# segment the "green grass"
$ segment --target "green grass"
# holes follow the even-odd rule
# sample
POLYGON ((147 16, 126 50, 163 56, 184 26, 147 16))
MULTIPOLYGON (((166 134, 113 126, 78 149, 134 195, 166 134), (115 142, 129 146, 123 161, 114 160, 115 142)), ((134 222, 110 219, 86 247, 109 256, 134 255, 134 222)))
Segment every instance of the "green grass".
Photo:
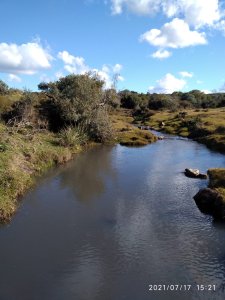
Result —
MULTIPOLYGON (((9 222, 19 206, 19 196, 23 195, 25 191, 35 183, 38 176, 42 175, 45 171, 54 166, 65 162, 71 159, 74 155, 82 150, 84 142, 84 137, 81 133, 74 129, 67 129, 57 134, 52 133, 46 130, 38 130, 24 127, 19 129, 10 127, 0 122, 0 222, 3 223, 9 222)), ((124 145, 135 146, 142 146, 150 143, 156 140, 156 137, 147 131, 142 131, 130 124, 134 120, 126 110, 122 113, 111 115, 114 127, 115 134, 115 138, 114 142, 118 142, 124 145)))
POLYGON ((118 138, 118 142, 122 145, 129 146, 144 146, 157 140, 155 136, 148 131, 140 130, 141 129, 132 128, 132 129, 118 133, 117 138, 118 138))
POLYGON ((225 169, 223 168, 217 168, 213 169, 209 169, 208 172, 210 183, 209 182, 210 187, 215 188, 225 188, 225 169))
POLYGON ((19 133, 15 130, 0 123, 0 145, 5 145, 1 148, 0 155, 0 223, 8 222, 13 214, 14 214, 18 206, 18 197, 24 193, 27 189, 35 183, 35 178, 51 167, 57 164, 63 163, 71 159, 73 155, 81 150, 81 146, 77 145, 72 147, 59 146, 59 137, 55 134, 45 131, 41 132, 37 132, 26 129, 21 130, 19 133))
POLYGON ((210 169, 208 170, 209 180, 209 187, 215 189, 223 196, 224 201, 225 203, 225 168, 213 168, 215 169, 210 169))
POLYGON ((113 111, 115 112, 110 116, 112 122, 115 133, 116 138, 116 142, 120 143, 121 145, 128 146, 144 146, 151 143, 155 142, 157 139, 152 133, 146 130, 142 130, 132 125, 134 118, 130 115, 130 111, 125 109, 118 112, 113 111))
POLYGON ((217 109, 197 110, 185 110, 187 114, 184 118, 180 117, 178 112, 173 112, 163 111, 157 112, 149 118, 148 125, 149 125, 157 130, 160 130, 170 134, 179 135, 185 137, 189 137, 207 145, 209 148, 223 152, 225 152, 225 108, 215 108, 217 109), (161 122, 165 123, 164 127, 160 126, 161 122))

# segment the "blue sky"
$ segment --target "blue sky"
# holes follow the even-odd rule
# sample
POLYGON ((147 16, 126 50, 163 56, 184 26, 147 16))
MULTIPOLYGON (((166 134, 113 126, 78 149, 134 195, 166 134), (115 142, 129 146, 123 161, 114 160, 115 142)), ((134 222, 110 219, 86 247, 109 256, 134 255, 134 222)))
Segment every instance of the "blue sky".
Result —
POLYGON ((106 87, 110 87, 113 82, 113 78, 117 78, 117 89, 128 89, 143 92, 161 92, 170 93, 177 90, 188 91, 194 89, 199 89, 208 92, 215 90, 225 91, 225 24, 224 1, 212 0, 129 0, 82 0, 78 1, 70 0, 41 0, 37 1, 23 0, 1 0, 1 20, 0 39, 0 78, 11 86, 20 88, 37 89, 37 84, 42 81, 53 81, 60 77, 73 73, 80 74, 89 71, 96 72, 100 78, 106 80, 106 87))

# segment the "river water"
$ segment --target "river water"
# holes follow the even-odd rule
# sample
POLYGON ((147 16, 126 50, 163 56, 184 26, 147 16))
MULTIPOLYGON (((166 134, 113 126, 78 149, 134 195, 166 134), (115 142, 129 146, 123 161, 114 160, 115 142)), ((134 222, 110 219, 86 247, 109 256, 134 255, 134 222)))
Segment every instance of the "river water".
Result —
POLYGON ((225 156, 209 150, 204 146, 192 141, 173 138, 163 140, 149 146, 136 148, 123 147, 118 145, 113 147, 107 146, 97 147, 79 155, 71 162, 52 171, 39 181, 36 187, 26 194, 18 212, 10 224, 0 227, 0 300, 103 300, 190 299, 219 300, 225 299, 225 225, 213 221, 211 217, 200 213, 192 198, 200 188, 207 186, 207 181, 203 180, 186 178, 182 172, 187 168, 198 168, 202 173, 212 167, 225 167, 225 156), (208 287, 216 291, 198 291, 198 285, 204 285, 204 290, 208 287), (170 291, 177 288, 181 291, 170 291))

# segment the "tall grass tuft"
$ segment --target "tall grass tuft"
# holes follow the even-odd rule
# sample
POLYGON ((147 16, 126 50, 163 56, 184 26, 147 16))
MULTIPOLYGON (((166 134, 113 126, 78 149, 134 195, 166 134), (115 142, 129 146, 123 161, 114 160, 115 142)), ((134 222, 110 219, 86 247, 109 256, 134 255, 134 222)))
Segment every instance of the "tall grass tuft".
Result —
POLYGON ((59 144, 62 146, 68 147, 72 147, 76 146, 83 145, 87 142, 88 138, 84 131, 83 131, 81 127, 67 127, 63 129, 62 129, 59 134, 59 144))

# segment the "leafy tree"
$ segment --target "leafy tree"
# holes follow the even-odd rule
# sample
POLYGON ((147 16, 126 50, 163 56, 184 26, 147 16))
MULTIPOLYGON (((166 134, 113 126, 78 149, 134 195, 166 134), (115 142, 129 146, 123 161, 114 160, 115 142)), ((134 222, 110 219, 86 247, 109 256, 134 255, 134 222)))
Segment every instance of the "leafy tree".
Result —
MULTIPOLYGON (((53 116, 57 119, 57 125, 55 129, 59 130, 64 127, 69 126, 76 126, 81 125, 89 133, 90 137, 100 141, 103 141, 110 137, 112 133, 107 112, 107 104, 113 99, 112 95, 109 91, 107 95, 103 88, 104 82, 99 79, 96 75, 90 73, 82 75, 71 75, 61 78, 57 81, 46 84, 44 83, 39 84, 39 89, 46 92, 45 93, 48 98, 47 105, 52 111, 48 112, 50 117, 53 116)), ((54 120, 50 120, 53 125, 54 120)))

